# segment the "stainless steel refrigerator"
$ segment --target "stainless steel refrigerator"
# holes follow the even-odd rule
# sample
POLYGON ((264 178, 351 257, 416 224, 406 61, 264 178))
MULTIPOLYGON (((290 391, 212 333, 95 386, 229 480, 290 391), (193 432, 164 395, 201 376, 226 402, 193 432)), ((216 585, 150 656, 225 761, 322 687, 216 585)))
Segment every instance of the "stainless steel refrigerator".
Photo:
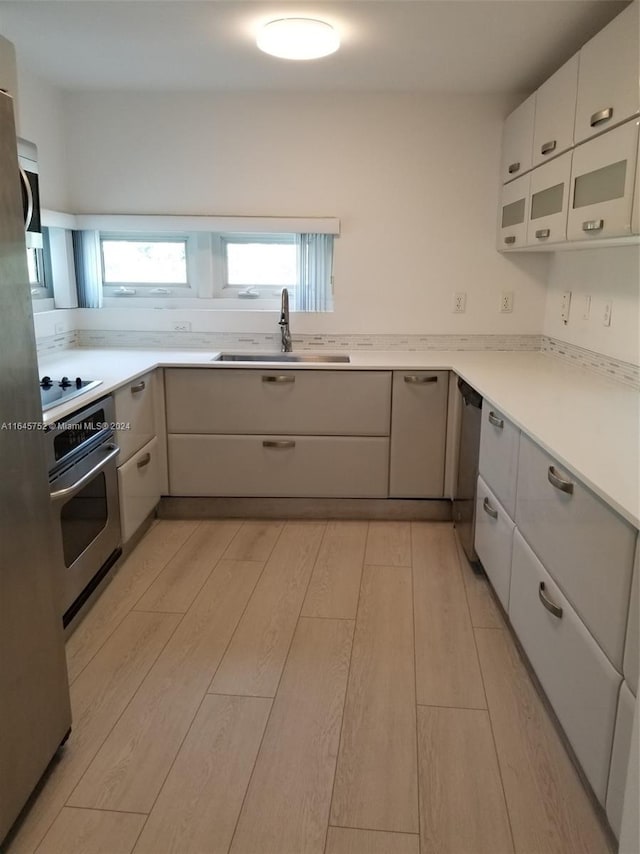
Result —
POLYGON ((6 835, 71 726, 70 704, 64 650, 59 583, 55 561, 59 546, 52 521, 44 443, 31 298, 26 262, 25 235, 12 99, 0 91, 0 809, 0 843, 6 835))

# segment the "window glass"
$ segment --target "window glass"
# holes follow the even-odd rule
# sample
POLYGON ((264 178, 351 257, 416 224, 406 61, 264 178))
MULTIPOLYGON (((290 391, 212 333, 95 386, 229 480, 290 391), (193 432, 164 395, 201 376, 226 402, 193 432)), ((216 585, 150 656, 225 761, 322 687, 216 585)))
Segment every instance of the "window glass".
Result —
POLYGON ((223 239, 227 272, 225 285, 232 287, 258 287, 262 286, 295 287, 298 278, 297 263, 297 248, 293 237, 283 237, 277 239, 269 238, 260 240, 254 239, 240 240, 228 237, 223 239))
POLYGON ((187 281, 186 239, 134 239, 101 237, 101 247, 104 285, 123 284, 151 285, 164 284, 187 286, 187 281))
POLYGON ((513 226, 524 222, 525 214, 525 200, 524 198, 502 207, 502 228, 513 226))

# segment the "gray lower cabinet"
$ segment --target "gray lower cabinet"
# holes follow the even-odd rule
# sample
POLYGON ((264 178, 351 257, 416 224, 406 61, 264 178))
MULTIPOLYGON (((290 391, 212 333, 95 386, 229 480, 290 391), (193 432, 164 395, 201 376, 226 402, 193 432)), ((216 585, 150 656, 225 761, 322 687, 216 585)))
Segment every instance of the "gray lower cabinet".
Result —
POLYGON ((279 370, 259 369, 173 369, 166 371, 166 392, 168 435, 169 493, 174 496, 296 497, 339 498, 388 498, 389 478, 389 444, 391 397, 391 371, 279 370))
POLYGON ((622 682, 619 698, 607 793, 606 806, 607 817, 617 838, 620 834, 624 800, 631 745, 634 710, 636 701, 626 682, 622 682))
POLYGON ((174 434, 169 436, 168 447, 171 494, 175 496, 228 496, 382 498, 387 496, 389 438, 368 437, 283 436, 279 435, 246 436, 174 434))
POLYGON ((389 490, 390 496, 396 498, 442 498, 444 493, 444 476, 447 423, 448 371, 393 371, 389 490))
POLYGON ((558 586, 516 529, 514 536, 509 607, 509 618, 600 803, 605 803, 619 688, 622 680, 558 586))

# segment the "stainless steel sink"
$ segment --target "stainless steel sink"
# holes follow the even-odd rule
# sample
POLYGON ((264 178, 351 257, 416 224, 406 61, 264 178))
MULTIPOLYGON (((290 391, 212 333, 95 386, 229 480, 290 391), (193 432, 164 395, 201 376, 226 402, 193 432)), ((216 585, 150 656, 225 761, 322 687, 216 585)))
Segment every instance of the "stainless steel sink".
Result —
POLYGON ((335 355, 296 353, 287 352, 289 353, 253 353, 249 354, 233 353, 222 353, 212 361, 235 362, 283 363, 319 363, 321 364, 350 363, 350 359, 349 355, 343 354, 335 355))

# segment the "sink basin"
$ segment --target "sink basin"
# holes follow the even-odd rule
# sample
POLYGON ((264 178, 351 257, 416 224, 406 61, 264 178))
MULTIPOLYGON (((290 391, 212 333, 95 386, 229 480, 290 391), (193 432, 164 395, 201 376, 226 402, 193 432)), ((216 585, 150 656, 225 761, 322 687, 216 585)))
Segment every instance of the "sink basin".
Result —
POLYGON ((223 353, 213 361, 234 362, 284 363, 349 363, 350 359, 349 355, 343 354, 335 355, 295 353, 253 353, 249 354, 233 353, 223 353))

